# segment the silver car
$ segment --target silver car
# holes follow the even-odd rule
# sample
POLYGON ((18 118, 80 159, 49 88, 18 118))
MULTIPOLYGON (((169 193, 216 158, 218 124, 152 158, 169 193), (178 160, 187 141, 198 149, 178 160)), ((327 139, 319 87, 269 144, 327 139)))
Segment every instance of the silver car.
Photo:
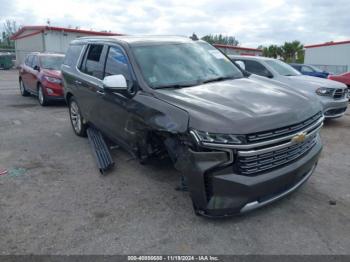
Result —
POLYGON ((336 118, 344 115, 348 105, 348 100, 347 96, 348 90, 346 85, 335 81, 311 76, 303 75, 299 72, 289 65, 277 59, 263 57, 243 56, 230 56, 231 59, 243 69, 251 73, 281 82, 292 88, 295 88, 302 92, 314 94, 320 101, 323 107, 323 113, 326 118, 336 118))

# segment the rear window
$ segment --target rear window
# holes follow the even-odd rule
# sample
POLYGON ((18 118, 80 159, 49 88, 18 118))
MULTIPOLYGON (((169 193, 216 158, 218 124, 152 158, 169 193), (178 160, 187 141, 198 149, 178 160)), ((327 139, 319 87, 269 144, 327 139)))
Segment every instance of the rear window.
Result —
POLYGON ((66 53, 66 55, 63 64, 71 67, 74 66, 76 66, 78 60, 83 47, 83 45, 70 45, 66 53))

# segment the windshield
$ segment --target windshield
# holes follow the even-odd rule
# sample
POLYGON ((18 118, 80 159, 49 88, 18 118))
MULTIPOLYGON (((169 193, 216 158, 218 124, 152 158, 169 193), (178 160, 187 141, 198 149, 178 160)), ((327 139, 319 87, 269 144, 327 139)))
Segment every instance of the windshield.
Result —
POLYGON ((62 64, 64 59, 64 56, 41 56, 40 59, 41 63, 41 67, 45 69, 58 70, 60 70, 62 64))
POLYGON ((316 66, 308 65, 310 67, 316 72, 322 73, 323 71, 317 67, 316 66))
POLYGON ((239 78, 243 77, 241 71, 227 58, 219 51, 207 43, 201 42, 194 42, 192 43, 158 44, 143 46, 134 46, 132 49, 138 64, 142 72, 144 78, 150 87, 155 88, 178 87, 192 86, 207 82, 216 81, 221 81, 226 79, 239 78))
POLYGON ((279 74, 285 76, 295 76, 300 75, 302 74, 291 66, 279 60, 266 60, 265 62, 273 69, 279 74))

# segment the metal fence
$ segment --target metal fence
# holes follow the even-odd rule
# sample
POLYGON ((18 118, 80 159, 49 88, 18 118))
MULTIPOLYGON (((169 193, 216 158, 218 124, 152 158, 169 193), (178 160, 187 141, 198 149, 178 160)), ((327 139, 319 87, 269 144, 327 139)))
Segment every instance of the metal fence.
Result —
POLYGON ((312 64, 315 66, 321 69, 322 70, 329 72, 333 74, 339 74, 350 71, 347 65, 322 65, 312 64))

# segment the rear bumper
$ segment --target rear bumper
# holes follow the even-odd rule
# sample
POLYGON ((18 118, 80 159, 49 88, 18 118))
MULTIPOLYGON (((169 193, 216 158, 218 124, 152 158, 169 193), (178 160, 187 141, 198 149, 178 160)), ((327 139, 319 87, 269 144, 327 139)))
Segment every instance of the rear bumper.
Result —
POLYGON ((312 174, 315 169, 322 147, 319 137, 317 143, 305 156, 290 164, 270 172, 254 176, 246 176, 234 173, 232 167, 221 169, 214 168, 227 160, 227 155, 223 152, 211 152, 207 158, 202 152, 190 152, 189 159, 193 161, 192 172, 188 174, 188 179, 189 187, 193 203, 196 210, 199 214, 209 217, 220 217, 236 215, 250 211, 264 206, 278 200, 291 193, 301 186, 312 174))

